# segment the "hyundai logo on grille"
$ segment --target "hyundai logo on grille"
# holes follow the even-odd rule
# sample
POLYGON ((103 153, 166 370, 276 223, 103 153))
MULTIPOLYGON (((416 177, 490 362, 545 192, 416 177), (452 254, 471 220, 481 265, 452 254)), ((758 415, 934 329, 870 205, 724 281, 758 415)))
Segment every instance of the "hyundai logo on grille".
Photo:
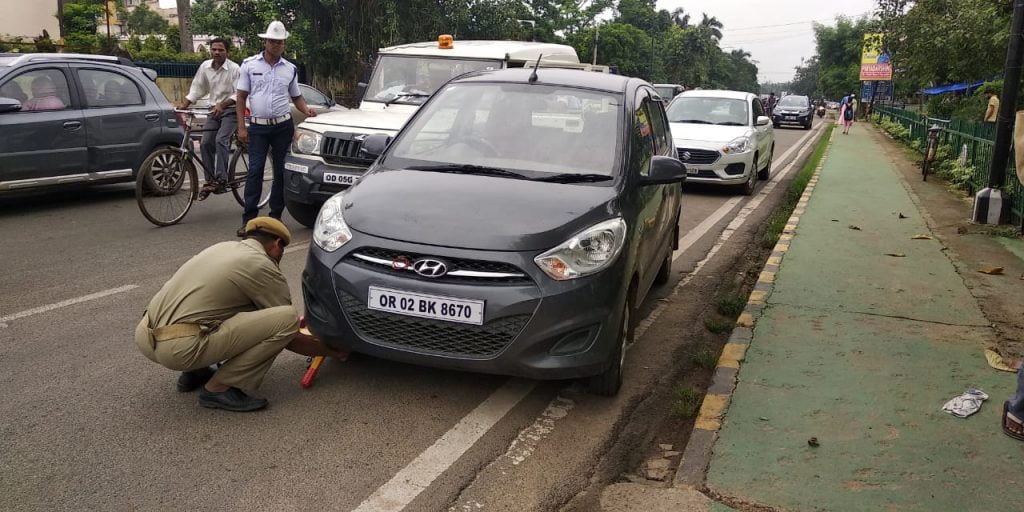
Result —
POLYGON ((448 271, 446 264, 437 260, 429 259, 422 259, 416 261, 413 265, 413 270, 421 276, 434 278, 446 275, 448 271))
POLYGON ((683 151, 681 155, 681 159, 685 161, 690 159, 692 155, 691 154, 689 151, 683 151))

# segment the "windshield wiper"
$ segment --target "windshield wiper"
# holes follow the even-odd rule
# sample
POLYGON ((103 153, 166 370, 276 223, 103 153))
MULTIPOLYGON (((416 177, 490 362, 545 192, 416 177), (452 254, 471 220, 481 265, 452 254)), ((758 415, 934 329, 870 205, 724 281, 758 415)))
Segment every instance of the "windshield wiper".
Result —
POLYGON ((711 122, 703 120, 691 119, 682 119, 684 120, 679 120, 669 121, 672 122, 686 123, 701 124, 714 124, 711 122))
POLYGON ((534 181, 560 183, 577 183, 594 182, 609 181, 613 179, 613 176, 591 173, 586 174, 564 173, 563 173, 533 179, 534 181))
POLYGON ((732 126, 746 126, 746 124, 745 123, 737 122, 719 122, 721 123, 716 123, 717 125, 732 126))
POLYGON ((435 165, 411 166, 406 168, 410 170, 416 170, 447 173, 464 174, 481 175, 512 178, 517 179, 531 179, 525 175, 500 168, 475 165, 465 164, 447 164, 443 165, 435 165))
POLYGON ((421 93, 401 93, 388 100, 384 104, 385 106, 389 106, 396 101, 401 98, 412 97, 429 97, 431 94, 421 93))

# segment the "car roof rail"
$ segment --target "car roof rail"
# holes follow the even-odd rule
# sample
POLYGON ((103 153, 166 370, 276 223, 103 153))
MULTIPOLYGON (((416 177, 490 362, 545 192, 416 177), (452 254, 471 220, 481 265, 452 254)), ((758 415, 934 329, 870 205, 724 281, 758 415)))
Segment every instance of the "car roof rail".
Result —
POLYGON ((31 53, 22 55, 13 63, 16 64, 27 62, 53 60, 71 60, 94 61, 113 63, 130 66, 135 66, 134 62, 127 58, 108 55, 82 54, 72 53, 31 53))

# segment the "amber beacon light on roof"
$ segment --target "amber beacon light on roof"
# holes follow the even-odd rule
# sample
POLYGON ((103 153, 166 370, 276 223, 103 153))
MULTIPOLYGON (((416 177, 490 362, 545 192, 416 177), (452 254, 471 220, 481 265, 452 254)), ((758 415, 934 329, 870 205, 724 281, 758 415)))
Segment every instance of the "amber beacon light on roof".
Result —
POLYGON ((454 49, 454 40, 453 36, 447 34, 443 34, 438 37, 438 49, 454 49))

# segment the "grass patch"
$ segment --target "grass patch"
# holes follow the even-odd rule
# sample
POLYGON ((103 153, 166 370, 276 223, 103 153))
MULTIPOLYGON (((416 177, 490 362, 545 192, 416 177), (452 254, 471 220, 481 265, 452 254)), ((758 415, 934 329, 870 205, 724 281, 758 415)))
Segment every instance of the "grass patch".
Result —
POLYGON ((785 198, 780 206, 771 216, 768 221, 768 227, 762 239, 762 247, 771 248, 777 243, 791 215, 803 192, 825 154, 831 134, 835 127, 834 125, 829 127, 819 140, 811 156, 801 169, 790 185, 786 192, 785 198))
POLYGON ((741 296, 730 296, 719 299, 717 306, 718 312, 724 316, 734 318, 738 317, 745 307, 747 302, 745 298, 741 296))
POLYGON ((687 419, 695 417, 698 412, 703 398, 703 394, 689 386, 678 385, 674 391, 675 398, 671 411, 672 416, 678 419, 687 419))
POLYGON ((691 360, 699 367, 705 369, 713 369, 717 366, 718 356, 714 351, 703 349, 692 355, 691 360))
POLYGON ((711 332, 715 334, 722 334, 730 331, 733 328, 734 322, 715 317, 704 317, 704 326, 711 332))

